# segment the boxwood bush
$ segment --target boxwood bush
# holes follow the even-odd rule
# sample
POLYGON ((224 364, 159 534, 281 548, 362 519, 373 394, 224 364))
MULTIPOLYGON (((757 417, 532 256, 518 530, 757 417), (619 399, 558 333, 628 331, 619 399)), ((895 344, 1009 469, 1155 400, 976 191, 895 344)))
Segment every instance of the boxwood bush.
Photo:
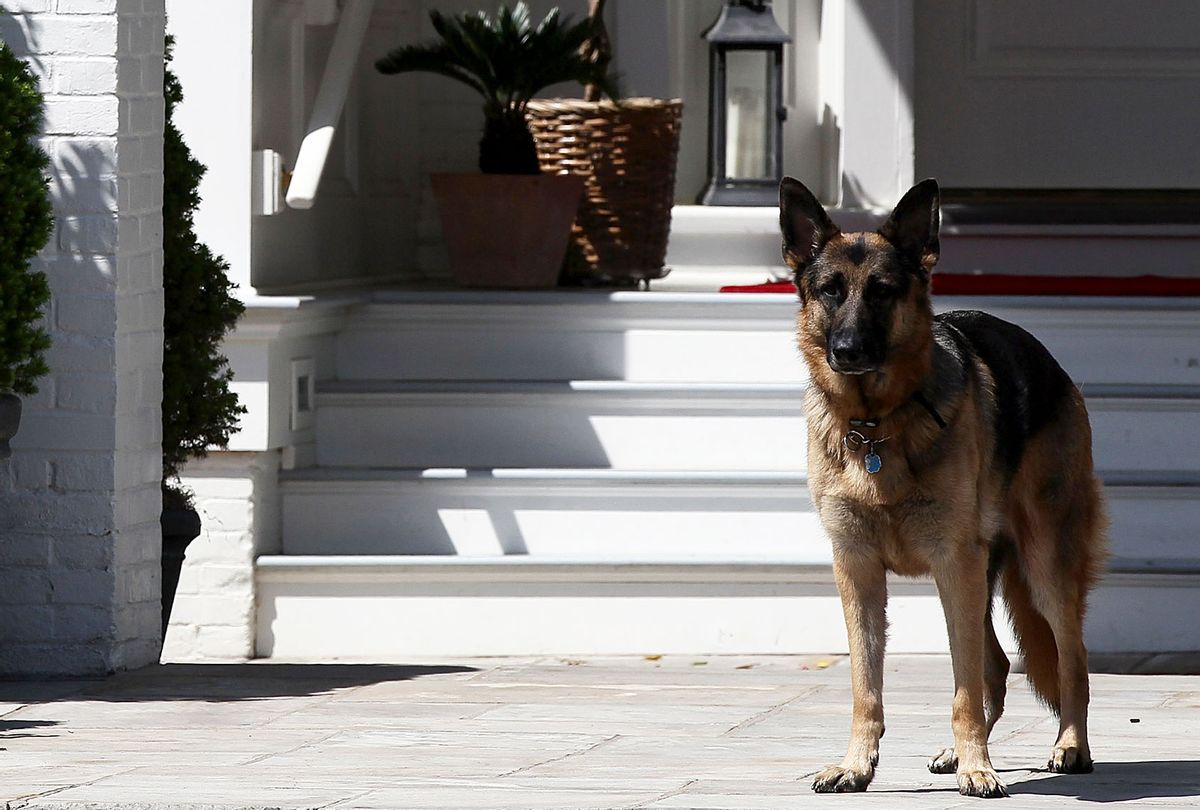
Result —
MULTIPOLYGON (((191 153, 173 121, 173 112, 184 96, 178 78, 168 69, 165 73, 166 118, 164 152, 163 237, 164 332, 162 429, 164 490, 168 506, 184 505, 176 482, 180 467, 188 457, 203 457, 210 446, 226 446, 244 410, 230 386, 233 374, 219 348, 225 334, 232 328, 245 308, 233 295, 226 261, 212 252, 195 234, 193 217, 200 202, 198 187, 206 169, 191 153)), ((171 40, 167 39, 167 58, 169 63, 171 40)))
POLYGON ((43 99, 36 79, 23 61, 17 58, 5 44, 0 43, 0 390, 30 395, 37 391, 36 380, 48 372, 43 354, 50 344, 49 334, 39 324, 50 295, 44 273, 29 271, 30 262, 46 243, 53 229, 52 209, 48 194, 47 157, 34 140, 41 130, 43 115, 43 99))

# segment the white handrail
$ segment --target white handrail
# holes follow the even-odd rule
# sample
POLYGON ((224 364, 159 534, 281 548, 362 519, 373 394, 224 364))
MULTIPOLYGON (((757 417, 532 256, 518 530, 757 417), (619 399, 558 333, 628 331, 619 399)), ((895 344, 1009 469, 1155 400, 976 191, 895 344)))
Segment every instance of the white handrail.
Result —
POLYGON ((301 145, 286 196, 288 207, 307 210, 313 206, 335 133, 346 99, 372 12, 375 0, 345 0, 306 133, 301 145))

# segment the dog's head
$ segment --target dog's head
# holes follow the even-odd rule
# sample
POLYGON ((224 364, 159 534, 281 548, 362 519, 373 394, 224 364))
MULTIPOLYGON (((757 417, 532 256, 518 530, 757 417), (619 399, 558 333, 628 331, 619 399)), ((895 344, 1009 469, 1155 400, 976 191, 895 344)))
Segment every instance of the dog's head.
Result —
POLYGON ((908 191, 879 231, 843 234, 831 221, 823 207, 802 183, 787 177, 780 186, 780 214, 784 259, 793 271, 802 306, 799 324, 801 345, 811 366, 823 359, 830 369, 840 375, 858 375, 882 371, 893 359, 928 344, 930 323, 929 278, 939 252, 939 192, 936 180, 926 179, 908 191))

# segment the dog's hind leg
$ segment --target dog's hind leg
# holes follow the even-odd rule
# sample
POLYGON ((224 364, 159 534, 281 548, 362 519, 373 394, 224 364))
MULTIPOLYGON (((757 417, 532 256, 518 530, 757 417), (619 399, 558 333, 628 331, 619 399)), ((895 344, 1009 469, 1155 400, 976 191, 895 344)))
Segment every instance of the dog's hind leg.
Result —
MULTIPOLYGON (((1092 771, 1092 762, 1087 737, 1087 714, 1089 695, 1086 649, 1083 640, 1083 607, 1084 593, 1077 582, 1050 572, 1041 566, 1033 565, 1028 572, 1029 588, 1037 609, 1044 617, 1053 635, 1053 644, 1045 651, 1056 656, 1053 662, 1057 681, 1055 690, 1057 701, 1053 706, 1060 719, 1058 737, 1047 766, 1050 771, 1062 773, 1082 773, 1092 771)), ((1027 671, 1034 672, 1028 659, 1032 651, 1027 650, 1027 671)), ((1049 668, 1043 663, 1039 667, 1044 670, 1049 668)))
POLYGON ((1007 679, 1010 669, 1010 662, 996 635, 989 609, 987 624, 986 654, 984 675, 985 679, 985 716, 986 728, 989 735, 1003 713, 1007 689, 1007 679))
MULTIPOLYGON (((1087 489, 1074 497, 1062 512, 1053 516, 1044 511, 1040 522, 1044 528, 1053 528, 1061 539, 1053 549, 1053 565, 1046 559, 1032 560, 1025 573, 1034 604, 1050 626, 1056 648, 1060 723, 1058 737, 1047 766, 1050 771, 1061 773, 1089 773, 1093 767, 1087 735, 1087 716, 1089 699, 1088 658, 1083 638, 1086 593, 1090 585, 1092 565, 1086 550, 1074 561, 1070 552, 1088 548, 1089 536, 1102 521, 1098 499, 1092 499, 1087 489)), ((1043 547, 1043 554, 1049 556, 1049 550, 1043 547)))
MULTIPOLYGON (((1019 558, 1020 578, 1027 586, 1028 597, 1049 628, 1054 642, 1042 645, 1047 662, 1040 664, 1041 670, 1050 670, 1046 663, 1054 662, 1055 683, 1042 691, 1055 693, 1050 706, 1057 707, 1060 720, 1058 737, 1048 763, 1049 770, 1066 774, 1092 771, 1092 760, 1087 735, 1089 688, 1083 630, 1087 591, 1096 581, 1106 553, 1105 533, 1106 523, 1100 486, 1092 471, 1090 432, 1078 393, 1074 409, 1067 411, 1050 441, 1038 442, 1014 484, 1027 525, 1020 541, 1024 549, 1019 558)), ((1034 673, 1030 650, 1026 647, 1027 671, 1034 673)))
POLYGON ((1092 769, 1092 754, 1087 742, 1087 650, 1084 646, 1084 614, 1088 590, 1096 583, 1106 555, 1104 501, 1092 464, 1092 438, 1082 395, 1074 389, 1057 420, 1027 446, 1026 455, 1013 481, 1009 518, 1016 528, 1019 551, 1016 562, 1004 578, 1004 591, 1026 658, 1026 671, 1034 689, 1058 716, 1058 736, 1047 767, 1054 773, 1087 773, 1092 769))
POLYGON ((1062 614, 1051 618, 1059 651, 1060 692, 1062 699, 1059 734, 1047 766, 1050 771, 1060 773, 1084 773, 1092 771, 1093 765, 1087 735, 1087 717, 1089 698, 1089 684, 1087 668, 1087 653, 1083 641, 1082 611, 1063 606, 1062 614))

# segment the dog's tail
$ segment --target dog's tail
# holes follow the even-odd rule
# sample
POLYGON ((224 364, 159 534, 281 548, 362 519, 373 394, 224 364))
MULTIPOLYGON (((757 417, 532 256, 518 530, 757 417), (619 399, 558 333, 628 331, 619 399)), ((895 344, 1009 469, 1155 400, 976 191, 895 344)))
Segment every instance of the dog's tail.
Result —
POLYGON ((1057 646, 1052 629, 1046 619, 1036 609, 1029 589, 1015 561, 1010 556, 1000 573, 1003 596, 1008 608, 1014 633, 1023 657, 1025 673, 1034 695, 1057 716, 1060 712, 1060 699, 1057 646))

